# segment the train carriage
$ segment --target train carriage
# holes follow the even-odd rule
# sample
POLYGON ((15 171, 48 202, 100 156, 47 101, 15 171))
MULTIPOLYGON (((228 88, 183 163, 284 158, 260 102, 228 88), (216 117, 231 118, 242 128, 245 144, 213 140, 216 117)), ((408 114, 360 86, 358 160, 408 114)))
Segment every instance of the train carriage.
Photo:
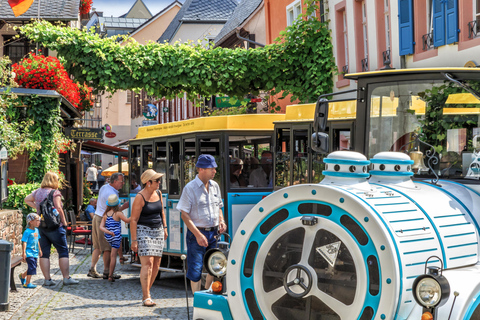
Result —
POLYGON ((209 272, 222 277, 222 292, 210 290, 194 293, 194 319, 362 319, 409 319, 467 320, 480 319, 479 243, 480 173, 480 70, 475 68, 430 69, 386 70, 349 75, 345 77, 357 81, 355 120, 348 124, 348 118, 339 128, 336 123, 326 121, 331 109, 321 97, 317 103, 311 135, 297 140, 295 132, 277 123, 275 137, 275 176, 288 182, 253 207, 239 226, 231 244, 217 249, 216 259, 207 260, 205 265, 209 272), (322 172, 315 182, 312 158, 322 161, 322 172), (332 148, 353 150, 332 152, 332 148), (302 184, 302 173, 309 183, 302 184))

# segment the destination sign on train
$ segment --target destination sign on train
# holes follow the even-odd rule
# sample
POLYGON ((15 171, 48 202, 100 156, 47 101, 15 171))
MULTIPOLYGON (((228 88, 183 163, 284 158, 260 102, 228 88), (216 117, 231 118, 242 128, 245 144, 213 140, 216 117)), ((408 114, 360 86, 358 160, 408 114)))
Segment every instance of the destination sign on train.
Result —
POLYGON ((103 130, 101 129, 87 128, 65 128, 65 133, 67 137, 68 138, 72 139, 85 140, 102 140, 103 138, 103 130))

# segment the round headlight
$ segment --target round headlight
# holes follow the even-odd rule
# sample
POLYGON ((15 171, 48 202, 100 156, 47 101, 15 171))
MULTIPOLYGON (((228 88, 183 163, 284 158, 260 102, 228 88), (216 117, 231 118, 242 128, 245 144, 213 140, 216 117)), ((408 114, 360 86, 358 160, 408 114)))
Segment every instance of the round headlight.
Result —
POLYGON ((217 251, 215 252, 214 252, 208 257, 207 264, 208 271, 213 275, 217 277, 221 277, 225 276, 227 267, 227 258, 223 252, 221 251, 217 251))
POLYGON ((438 307, 444 304, 448 299, 450 291, 448 282, 444 276, 421 275, 415 280, 413 284, 413 291, 415 300, 421 305, 426 308, 433 308, 438 307))

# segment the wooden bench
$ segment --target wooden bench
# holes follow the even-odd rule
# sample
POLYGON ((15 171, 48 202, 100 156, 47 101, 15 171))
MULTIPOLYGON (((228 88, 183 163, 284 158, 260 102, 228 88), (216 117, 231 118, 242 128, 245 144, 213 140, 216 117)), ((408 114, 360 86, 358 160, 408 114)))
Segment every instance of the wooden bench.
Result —
POLYGON ((10 287, 11 291, 17 291, 15 282, 14 273, 15 268, 20 265, 23 259, 21 256, 15 256, 11 258, 11 263, 10 282, 10 287))

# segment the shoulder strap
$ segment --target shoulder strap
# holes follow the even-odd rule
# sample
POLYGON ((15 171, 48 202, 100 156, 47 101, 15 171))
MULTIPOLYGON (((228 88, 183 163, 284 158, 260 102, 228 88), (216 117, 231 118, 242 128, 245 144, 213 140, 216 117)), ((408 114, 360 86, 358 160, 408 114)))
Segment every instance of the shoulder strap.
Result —
POLYGON ((147 202, 144 197, 141 193, 137 193, 140 195, 141 195, 145 203, 147 202))
POLYGON ((53 201, 53 197, 54 193, 56 190, 57 189, 52 189, 49 194, 48 196, 50 201, 53 201))

